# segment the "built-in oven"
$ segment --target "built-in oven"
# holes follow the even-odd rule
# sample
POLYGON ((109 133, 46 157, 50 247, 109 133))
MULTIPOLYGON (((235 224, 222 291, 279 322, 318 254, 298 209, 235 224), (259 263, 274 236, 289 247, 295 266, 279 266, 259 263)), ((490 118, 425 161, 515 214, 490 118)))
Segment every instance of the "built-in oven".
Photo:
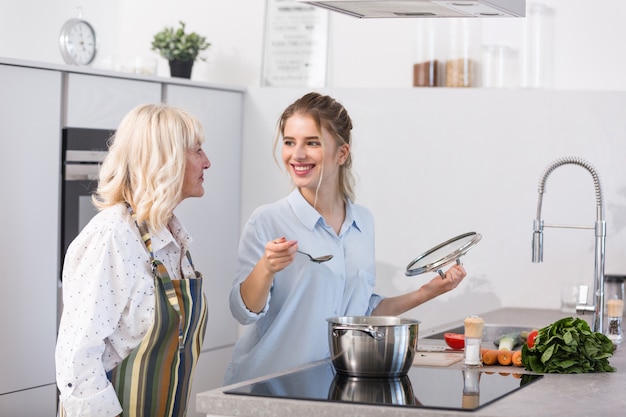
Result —
POLYGON ((114 132, 113 130, 78 128, 64 128, 62 134, 62 152, 63 158, 62 165, 63 175, 61 205, 61 274, 65 254, 70 243, 97 212, 92 202, 92 195, 97 187, 100 164, 108 152, 108 142, 114 132))

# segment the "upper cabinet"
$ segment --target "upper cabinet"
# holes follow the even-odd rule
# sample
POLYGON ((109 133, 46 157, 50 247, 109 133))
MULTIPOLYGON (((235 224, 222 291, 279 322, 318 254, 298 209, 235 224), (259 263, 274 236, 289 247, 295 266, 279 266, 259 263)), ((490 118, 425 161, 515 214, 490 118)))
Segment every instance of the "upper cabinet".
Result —
POLYGON ((124 115, 137 105, 148 103, 161 103, 161 95, 162 84, 157 82, 101 76, 78 73, 66 73, 65 101, 66 111, 64 122, 64 127, 73 127, 107 129, 116 129, 124 115))

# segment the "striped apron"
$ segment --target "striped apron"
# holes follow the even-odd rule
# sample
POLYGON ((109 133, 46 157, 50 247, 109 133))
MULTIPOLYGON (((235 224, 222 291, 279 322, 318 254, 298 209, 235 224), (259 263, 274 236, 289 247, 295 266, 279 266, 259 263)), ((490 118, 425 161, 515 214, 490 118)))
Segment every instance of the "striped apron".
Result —
MULTIPOLYGON (((206 299, 202 290, 202 275, 195 270, 188 250, 186 256, 195 273, 195 277, 175 280, 170 279, 169 274, 164 265, 153 257, 151 239, 145 223, 138 227, 150 256, 155 284, 155 316, 154 323, 140 343, 118 366, 107 374, 118 395, 123 410, 121 417, 185 417, 194 370, 200 354, 206 328, 207 312, 206 299)), ((63 406, 59 402, 59 417, 65 417, 63 406)), ((129 212, 135 218, 134 212, 129 208, 129 212)))
MULTIPOLYGON (((109 374, 109 378, 114 386, 123 409, 122 417, 185 417, 194 370, 200 354, 206 327, 207 309, 206 300, 202 290, 202 275, 194 269, 196 278, 172 280, 163 264, 154 258, 149 233, 145 224, 138 226, 145 244, 150 254, 155 281, 155 292, 156 298, 154 323, 138 347, 113 370, 109 374)), ((186 255, 193 269, 191 257, 187 250, 186 255)))

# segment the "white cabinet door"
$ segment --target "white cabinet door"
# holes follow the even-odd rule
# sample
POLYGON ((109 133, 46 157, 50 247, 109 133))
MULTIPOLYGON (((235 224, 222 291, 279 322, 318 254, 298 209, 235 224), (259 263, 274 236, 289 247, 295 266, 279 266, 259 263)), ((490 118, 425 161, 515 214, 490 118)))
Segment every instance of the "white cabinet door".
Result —
MULTIPOLYGON (((0 155, 2 202, 0 206, 0 218, 3 222, 0 252, 2 299, 0 303, 0 330, 1 334, 0 353, 0 394, 3 398, 2 404, 10 403, 6 393, 55 384, 54 351, 56 338, 59 243, 58 234, 59 215, 61 134, 61 105, 62 77, 61 72, 4 65, 0 65, 0 155)), ((0 409, 0 415, 15 415, 0 409)), ((49 410, 54 410, 55 402, 48 404, 49 410)), ((39 409, 43 404, 31 403, 39 409)), ((21 415, 40 415, 35 412, 21 415)))
POLYGON ((236 341, 238 334, 238 327, 230 312, 228 304, 228 296, 235 273, 237 252, 240 230, 240 188, 243 93, 176 85, 167 85, 165 94, 168 104, 183 108, 198 117, 204 127, 206 139, 204 147, 212 166, 205 173, 205 195, 201 198, 186 199, 175 211, 194 239, 191 254, 197 269, 204 274, 204 290, 208 299, 209 315, 204 351, 232 345, 236 341))
POLYGON ((56 407, 57 392, 56 385, 48 385, 46 386, 33 388, 9 394, 0 395, 0 416, 5 417, 57 417, 56 407))
POLYGON ((65 99, 67 108, 66 118, 64 122, 64 127, 74 127, 108 129, 116 129, 124 115, 137 105, 148 103, 159 103, 161 99, 161 83, 137 80, 97 76, 85 74, 69 73, 67 77, 67 95, 65 99))

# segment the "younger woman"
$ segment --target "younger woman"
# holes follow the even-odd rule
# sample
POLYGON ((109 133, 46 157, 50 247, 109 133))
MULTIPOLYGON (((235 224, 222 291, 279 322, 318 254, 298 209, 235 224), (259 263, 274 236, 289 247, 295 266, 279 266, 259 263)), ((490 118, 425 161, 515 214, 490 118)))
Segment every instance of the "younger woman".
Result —
POLYGON ((237 274, 230 295, 230 305, 233 316, 241 323, 249 326, 235 346, 233 357, 226 371, 225 383, 229 384, 284 370, 329 357, 328 334, 326 318, 336 316, 377 315, 398 315, 456 287, 466 275, 463 266, 455 265, 445 273, 445 279, 437 276, 416 291, 396 297, 383 298, 373 293, 375 281, 374 220, 369 210, 354 203, 351 145, 352 122, 345 108, 333 98, 311 92, 288 106, 279 119, 279 135, 282 140, 282 161, 296 188, 288 196, 274 203, 258 208, 245 225, 241 239, 237 274), (315 256, 330 254, 334 257, 326 263, 314 263, 295 250, 301 250, 315 256))

